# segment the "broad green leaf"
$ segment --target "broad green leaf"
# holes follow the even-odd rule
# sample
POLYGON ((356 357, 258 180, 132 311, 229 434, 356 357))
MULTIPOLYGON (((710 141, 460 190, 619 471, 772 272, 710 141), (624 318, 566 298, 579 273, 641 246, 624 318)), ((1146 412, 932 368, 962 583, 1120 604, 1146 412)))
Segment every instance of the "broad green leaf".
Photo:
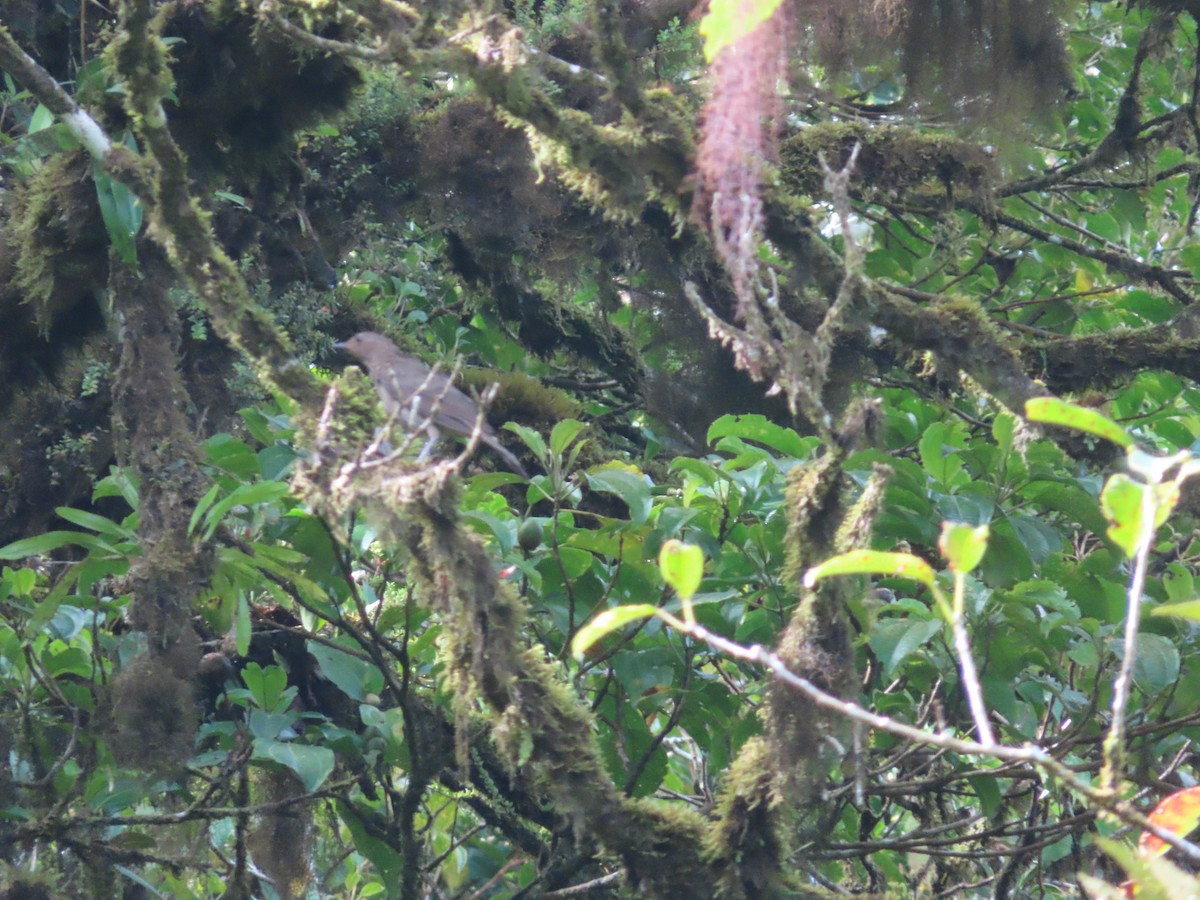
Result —
POLYGON ((545 440, 539 432, 534 429, 512 422, 508 422, 503 427, 507 430, 517 434, 538 459, 545 459, 547 455, 547 448, 545 440))
POLYGON ((1161 635, 1145 632, 1137 635, 1136 650, 1133 673, 1135 682, 1141 690, 1154 694, 1175 683, 1180 674, 1181 662, 1179 651, 1171 640, 1161 635))
POLYGON ((274 502, 283 498, 289 493, 289 486, 284 482, 267 481, 241 485, 221 500, 212 506, 206 517, 207 522, 203 537, 206 540, 210 538, 226 515, 236 506, 253 506, 258 504, 274 502))
POLYGON ((298 720, 298 714, 291 712, 269 712, 264 709, 250 709, 247 719, 247 726, 251 734, 257 739, 267 741, 276 740, 285 729, 291 729, 298 720))
POLYGON ((674 680, 675 669, 672 664, 675 655, 663 645, 644 649, 634 653, 622 653, 613 659, 613 673, 633 698, 639 698, 644 692, 671 685, 674 680))
POLYGON ((941 535, 939 539, 939 550, 948 563, 949 568, 955 572, 964 574, 973 570, 980 562, 987 548, 989 529, 986 524, 975 527, 953 522, 943 522, 941 535))
POLYGON ((306 790, 310 792, 317 790, 333 770, 335 759, 333 751, 328 748, 280 741, 256 741, 254 754, 260 758, 267 758, 283 765, 292 770, 300 779, 306 790))
POLYGON ((93 168, 93 176, 102 219, 107 233, 122 261, 129 267, 137 270, 136 238, 142 226, 143 212, 140 201, 124 183, 114 179, 97 164, 93 168))
POLYGON ((1016 417, 1010 413, 1004 412, 997 415, 993 421, 992 432, 994 438, 1002 452, 1007 453, 1011 452, 1017 425, 1016 417))
POLYGON ((671 538, 663 544, 658 560, 659 568, 663 578, 683 600, 690 600, 698 589, 703 578, 704 554, 700 547, 671 538))
POLYGON ((1143 504, 1150 501, 1146 496, 1153 488, 1135 481, 1124 474, 1118 473, 1110 478, 1101 496, 1101 509, 1109 523, 1107 534, 1128 556, 1134 557, 1143 540, 1147 539, 1143 522, 1143 504))
POLYGON ((1183 603, 1195 598, 1195 586, 1193 577, 1190 571, 1180 563, 1173 563, 1168 566, 1163 576, 1162 583, 1167 595, 1168 601, 1175 603, 1183 603))
POLYGON ((36 584, 37 578, 37 572, 32 568, 24 568, 13 570, 5 565, 0 583, 5 593, 1 596, 11 596, 24 597, 29 596, 36 584))
POLYGON ((885 618, 878 621, 872 630, 869 640, 869 644, 884 667, 884 674, 890 677, 907 658, 934 638, 945 627, 939 619, 915 620, 907 618, 899 619, 885 618))
POLYGON ((1158 617, 1170 617, 1183 618, 1200 623, 1200 598, 1188 601, 1161 605, 1151 609, 1150 615, 1158 617))
POLYGON ((255 702, 261 708, 269 711, 278 706, 286 687, 287 675, 283 668, 277 665, 271 665, 264 668, 257 663, 251 661, 242 670, 242 678, 255 702))
POLYGON ((856 550, 830 559, 808 570, 804 576, 804 585, 811 588, 821 579, 835 575, 868 574, 877 576, 910 578, 930 587, 934 587, 936 574, 928 564, 918 557, 904 553, 863 550, 856 550))
POLYGON ((1133 439, 1124 429, 1107 417, 1093 409, 1072 404, 1054 397, 1038 397, 1026 401, 1026 416, 1029 420, 1086 432, 1106 439, 1123 448, 1131 447, 1133 439))
POLYGON ((554 555, 561 565, 564 579, 568 582, 572 582, 580 578, 591 570, 596 558, 589 551, 568 547, 560 547, 554 555))
POLYGON ((942 485, 952 487, 966 480, 962 473, 963 464, 959 456, 958 448, 948 443, 949 431, 943 423, 935 423, 926 429, 919 442, 919 451, 923 468, 937 481, 942 485))
POLYGON ((44 105, 39 103, 30 118, 27 131, 30 135, 50 127, 54 124, 54 114, 44 105))
POLYGON ((588 472, 587 479, 589 487, 593 490, 615 495, 624 501, 628 507, 631 522, 634 526, 644 524, 650 515, 653 501, 651 486, 648 482, 646 476, 636 470, 632 471, 617 464, 613 466, 588 472))
MULTIPOLYGON (((402 856, 385 841, 373 835, 366 821, 377 819, 377 815, 366 809, 360 812, 358 807, 346 800, 336 799, 336 803, 340 816, 353 838, 353 843, 358 852, 367 858, 378 873, 380 880, 386 885, 399 885, 402 879, 403 863, 402 856)), ((373 823, 373 827, 379 827, 373 823)))
POLYGON ((803 438, 792 429, 781 426, 758 414, 723 415, 712 423, 707 433, 707 442, 710 446, 723 437, 734 437, 764 445, 784 456, 799 459, 810 457, 817 442, 810 438, 803 438))
POLYGON ((369 694, 379 694, 384 684, 383 675, 373 663, 316 641, 311 640, 307 642, 308 651, 316 660, 323 674, 327 678, 344 693, 353 699, 361 701, 369 694))
POLYGON ((991 818, 998 810, 1002 801, 1002 794, 997 779, 989 775, 972 776, 967 779, 975 791, 979 801, 981 809, 987 818, 991 818))
POLYGON ((564 452, 586 426, 583 422, 573 419, 565 419, 555 424, 550 434, 549 445, 551 453, 557 456, 564 452))
POLYGON ((660 609, 650 604, 632 604, 605 610, 600 613, 577 632, 572 641, 572 653, 578 658, 582 657, 590 646, 610 633, 632 622, 660 614, 660 609))

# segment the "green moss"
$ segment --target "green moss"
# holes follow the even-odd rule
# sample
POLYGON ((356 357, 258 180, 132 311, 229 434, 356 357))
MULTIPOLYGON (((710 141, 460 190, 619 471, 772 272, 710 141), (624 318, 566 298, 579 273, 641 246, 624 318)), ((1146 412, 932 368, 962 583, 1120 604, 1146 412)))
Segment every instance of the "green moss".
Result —
POLYGON ((854 122, 822 124, 802 129, 780 145, 780 168, 783 179, 791 191, 817 196, 824 195, 821 155, 835 169, 842 165, 857 142, 860 146, 851 185, 892 196, 918 192, 934 197, 966 193, 985 202, 998 173, 993 159, 980 147, 950 135, 921 133, 911 128, 899 126, 875 126, 854 122))
POLYGON ((44 335, 55 319, 55 310, 73 306, 81 295, 88 293, 105 282, 107 269, 107 244, 87 160, 78 152, 50 157, 28 183, 16 212, 7 224, 16 253, 16 282, 25 302, 35 306, 34 320, 44 335))
POLYGON ((785 820, 774 785, 772 751, 765 739, 757 738, 747 743, 739 757, 726 773, 726 788, 718 803, 714 818, 704 838, 705 862, 714 881, 717 897, 751 900, 768 897, 828 897, 825 892, 789 877, 782 862, 795 854, 787 836, 795 825, 785 820))

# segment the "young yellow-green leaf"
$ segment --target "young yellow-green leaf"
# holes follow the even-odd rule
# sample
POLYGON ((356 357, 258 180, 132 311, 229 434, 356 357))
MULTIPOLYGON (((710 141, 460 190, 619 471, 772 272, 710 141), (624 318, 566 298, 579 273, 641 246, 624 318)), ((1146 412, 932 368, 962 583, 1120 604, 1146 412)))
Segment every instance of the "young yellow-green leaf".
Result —
POLYGON ((635 604, 622 606, 603 611, 578 631, 572 641, 572 653, 580 659, 590 646, 610 633, 633 621, 640 619, 658 615, 659 609, 651 604, 635 604))
POLYGON ((935 584, 935 572, 929 565, 919 558, 910 554, 863 550, 856 550, 832 558, 808 570, 804 577, 804 584, 810 588, 819 580, 833 575, 862 574, 909 578, 933 588, 935 584))
POLYGON ((703 551, 699 547, 672 538, 664 543, 659 554, 659 567, 663 578, 677 593, 684 600, 690 600, 699 587, 702 579, 704 563, 703 551))
POLYGON ((771 18, 782 4, 782 0, 711 0, 708 11, 701 20, 699 30, 704 40, 704 53, 707 62, 711 63, 720 51, 734 44, 771 18))
POLYGON ((943 521, 939 543, 939 550, 948 563, 950 569, 957 573, 969 573, 979 564, 986 550, 989 533, 989 528, 986 524, 974 527, 961 523, 943 521))
POLYGON ((1174 617, 1183 618, 1193 621, 1200 622, 1200 598, 1187 601, 1160 605, 1151 610, 1151 616, 1174 617))
POLYGON ((549 442, 550 450, 555 455, 561 454, 575 439, 586 426, 583 422, 573 419, 566 419, 558 422, 552 429, 549 442))
POLYGON ((1101 495, 1101 511, 1110 524, 1106 534, 1129 556, 1134 556, 1143 540, 1151 539, 1153 535, 1147 535, 1143 523, 1143 502, 1155 503, 1155 514, 1152 528, 1156 529, 1166 521, 1178 498, 1178 489, 1174 483, 1159 485, 1144 485, 1123 474, 1116 474, 1109 478, 1101 495))
POLYGON ((1096 410, 1071 404, 1054 397, 1038 397, 1026 401, 1026 416, 1029 420, 1083 431, 1106 439, 1123 448, 1131 446, 1134 442, 1132 437, 1120 426, 1096 410))
POLYGON ((244 657, 248 654, 250 645, 252 628, 249 602, 245 594, 240 594, 238 601, 235 618, 235 644, 238 655, 244 657))

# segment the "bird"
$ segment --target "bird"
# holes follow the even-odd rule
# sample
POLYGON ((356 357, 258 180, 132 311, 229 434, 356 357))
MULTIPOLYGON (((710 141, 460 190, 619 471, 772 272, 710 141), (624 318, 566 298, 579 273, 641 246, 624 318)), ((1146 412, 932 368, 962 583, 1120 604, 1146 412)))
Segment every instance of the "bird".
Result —
MULTIPOLYGON (((442 430, 458 436, 471 436, 478 419, 478 407, 475 401, 452 384, 449 376, 433 370, 421 360, 400 350, 389 338, 376 332, 364 331, 334 345, 365 365, 386 414, 409 430, 423 430, 430 439, 417 458, 422 461, 436 442, 442 430)), ((480 437, 512 470, 525 479, 529 474, 518 459, 500 443, 492 426, 485 420, 481 423, 480 437)))

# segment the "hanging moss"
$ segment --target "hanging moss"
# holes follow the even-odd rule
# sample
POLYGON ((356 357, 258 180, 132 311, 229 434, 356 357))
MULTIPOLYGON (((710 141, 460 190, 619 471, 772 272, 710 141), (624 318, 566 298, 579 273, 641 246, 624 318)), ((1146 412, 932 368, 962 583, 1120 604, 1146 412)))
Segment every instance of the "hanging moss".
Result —
POLYGON ((41 338, 60 331, 65 326, 77 332, 84 328, 82 322, 94 323, 100 315, 96 299, 107 281, 109 244, 101 218, 89 160, 80 152, 59 154, 47 160, 26 185, 12 217, 6 225, 9 243, 15 248, 15 293, 2 292, 3 302, 14 307, 0 311, 3 321, 15 323, 30 319, 41 338))

